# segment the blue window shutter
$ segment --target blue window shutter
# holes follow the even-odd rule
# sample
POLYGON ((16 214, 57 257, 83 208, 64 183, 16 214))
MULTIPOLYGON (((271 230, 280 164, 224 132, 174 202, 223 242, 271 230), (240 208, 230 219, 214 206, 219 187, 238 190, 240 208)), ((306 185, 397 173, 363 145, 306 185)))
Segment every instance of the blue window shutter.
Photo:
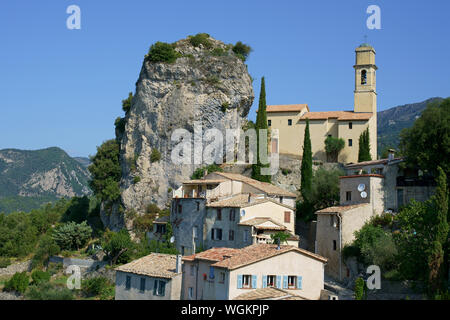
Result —
POLYGON ((265 275, 261 276, 263 277, 263 288, 266 288, 267 286, 267 276, 265 275))
POLYGON ((237 287, 238 289, 242 288, 243 281, 243 277, 242 275, 238 275, 237 278, 237 287))
POLYGON ((302 289, 302 276, 297 276, 297 287, 298 289, 302 289))
POLYGON ((288 276, 283 276, 283 287, 284 289, 288 289, 288 276))
POLYGON ((214 267, 212 266, 210 266, 210 273, 209 277, 212 279, 214 279, 214 267))
POLYGON ((281 276, 276 276, 276 287, 281 289, 281 276))
POLYGON ((256 275, 252 275, 252 288, 257 288, 257 277, 256 275))
POLYGON ((153 294, 155 297, 157 293, 158 281, 158 280, 154 280, 154 283, 153 294))

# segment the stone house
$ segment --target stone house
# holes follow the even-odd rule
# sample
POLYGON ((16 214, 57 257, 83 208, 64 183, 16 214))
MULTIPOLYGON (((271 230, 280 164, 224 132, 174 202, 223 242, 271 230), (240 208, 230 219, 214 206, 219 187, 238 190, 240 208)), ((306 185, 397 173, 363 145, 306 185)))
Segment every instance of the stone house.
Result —
POLYGON ((198 248, 206 249, 214 247, 222 247, 241 248, 256 243, 267 243, 272 233, 283 231, 288 232, 291 236, 288 243, 298 246, 298 238, 295 234, 295 201, 296 195, 271 184, 262 182, 237 174, 218 172, 208 174, 202 179, 186 181, 179 189, 175 190, 173 199, 170 219, 177 249, 184 255, 194 254, 198 248))
POLYGON ((116 268, 116 277, 115 300, 180 300, 182 280, 182 261, 180 256, 156 253, 153 253, 149 255, 133 261, 129 263, 116 268))
POLYGON ((167 241, 166 237, 167 233, 167 225, 170 220, 170 216, 161 216, 163 217, 159 217, 153 221, 153 228, 151 231, 147 232, 147 239, 150 241, 154 240, 159 241, 167 241))
POLYGON ((282 296, 292 296, 315 300, 320 298, 321 293, 324 288, 324 269, 327 259, 311 252, 293 246, 283 245, 279 246, 271 244, 255 244, 241 249, 229 248, 213 248, 197 254, 183 257, 183 272, 182 299, 191 300, 232 300, 240 297, 244 299, 244 295, 252 292, 262 294, 258 290, 273 287, 288 292, 282 296))
POLYGON ((355 78, 354 103, 353 110, 345 111, 311 112, 307 104, 283 105, 271 105, 267 106, 268 127, 272 130, 273 134, 269 147, 271 152, 301 156, 306 124, 306 119, 309 119, 313 158, 325 162, 329 160, 325 148, 325 139, 329 136, 343 139, 345 143, 344 149, 339 153, 338 162, 344 163, 356 162, 358 158, 359 140, 360 134, 368 128, 369 132, 372 158, 376 160, 377 152, 377 106, 376 75, 377 67, 375 63, 375 50, 371 45, 364 43, 355 50, 356 61, 354 67, 355 78))

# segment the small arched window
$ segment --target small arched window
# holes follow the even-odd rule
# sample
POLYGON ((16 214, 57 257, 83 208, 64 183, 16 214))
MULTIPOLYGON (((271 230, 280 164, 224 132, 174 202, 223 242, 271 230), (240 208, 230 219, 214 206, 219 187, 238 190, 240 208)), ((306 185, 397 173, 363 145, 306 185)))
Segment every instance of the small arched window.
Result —
POLYGON ((361 84, 363 85, 367 84, 367 72, 366 70, 362 70, 361 73, 361 84))

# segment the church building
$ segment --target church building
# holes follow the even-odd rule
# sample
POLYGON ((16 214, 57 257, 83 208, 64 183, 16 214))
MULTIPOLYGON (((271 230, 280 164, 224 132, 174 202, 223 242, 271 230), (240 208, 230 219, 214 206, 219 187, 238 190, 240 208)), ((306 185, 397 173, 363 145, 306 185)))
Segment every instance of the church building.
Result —
POLYGON ((281 105, 271 105, 266 107, 269 130, 278 129, 278 135, 274 130, 269 149, 273 152, 301 156, 303 152, 303 145, 306 119, 309 119, 311 141, 313 158, 325 162, 330 160, 325 150, 325 139, 329 136, 344 139, 345 146, 340 153, 337 160, 342 163, 358 163, 359 137, 363 131, 369 128, 369 134, 372 159, 377 159, 377 104, 376 81, 375 49, 370 45, 365 43, 356 48, 356 62, 354 66, 355 73, 354 110, 343 111, 311 112, 307 104, 281 105))

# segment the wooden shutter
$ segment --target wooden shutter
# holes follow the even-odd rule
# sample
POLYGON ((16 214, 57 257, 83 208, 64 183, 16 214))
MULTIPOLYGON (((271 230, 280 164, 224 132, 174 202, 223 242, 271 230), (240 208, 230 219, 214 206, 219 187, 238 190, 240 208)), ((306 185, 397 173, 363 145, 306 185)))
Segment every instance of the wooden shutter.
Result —
POLYGON ((252 275, 252 282, 251 287, 253 288, 257 288, 257 277, 256 275, 252 275))
POLYGON ((285 211, 284 214, 284 222, 286 223, 290 223, 290 219, 291 221, 290 216, 291 216, 290 211, 285 211))
POLYGON ((241 275, 237 275, 237 288, 240 289, 242 288, 243 282, 243 276, 241 275))
POLYGON ((283 276, 283 289, 288 289, 288 276, 283 276))
POLYGON ((297 289, 302 289, 302 276, 297 276, 297 289))
POLYGON ((276 287, 280 289, 281 289, 281 276, 276 276, 276 287))

